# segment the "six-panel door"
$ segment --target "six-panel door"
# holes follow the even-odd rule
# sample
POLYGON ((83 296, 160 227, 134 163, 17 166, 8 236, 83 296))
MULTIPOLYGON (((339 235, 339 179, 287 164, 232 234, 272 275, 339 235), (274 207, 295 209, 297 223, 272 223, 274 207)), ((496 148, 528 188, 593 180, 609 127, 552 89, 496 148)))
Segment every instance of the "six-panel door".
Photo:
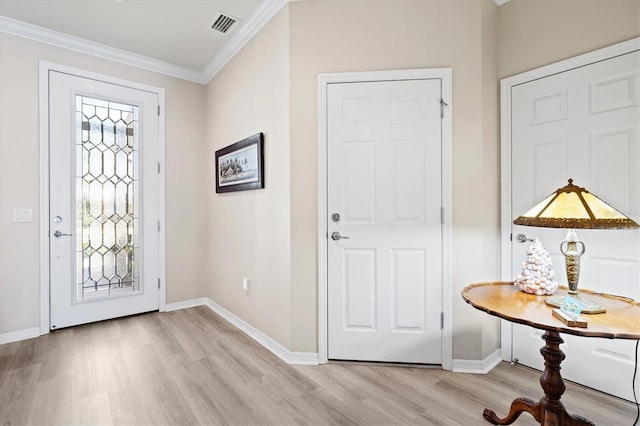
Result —
POLYGON ((441 218, 441 122, 440 113, 441 83, 439 79, 331 84, 328 88, 328 309, 328 358, 340 359, 441 364, 441 218))
MULTIPOLYGON (((556 189, 567 184, 569 178, 635 220, 640 221, 640 149, 639 136, 640 114, 638 102, 640 96, 639 77, 640 54, 635 52, 516 86, 512 92, 512 218, 519 216, 556 189)), ((577 230, 578 236, 587 247, 581 261, 579 288, 587 289, 640 299, 640 230, 577 230)), ((635 342, 627 340, 614 340, 587 338, 564 335, 565 343, 562 348, 568 357, 561 370, 564 378, 631 400, 635 342)), ((559 247, 568 230, 517 226, 513 225, 513 236, 522 233, 540 240, 551 255, 557 280, 566 286, 564 259, 559 247)), ((541 345, 540 332, 524 326, 513 326, 513 356, 526 365, 543 368, 538 350, 541 345)), ((520 273, 528 244, 516 243, 514 238, 512 255, 514 276, 520 273)))

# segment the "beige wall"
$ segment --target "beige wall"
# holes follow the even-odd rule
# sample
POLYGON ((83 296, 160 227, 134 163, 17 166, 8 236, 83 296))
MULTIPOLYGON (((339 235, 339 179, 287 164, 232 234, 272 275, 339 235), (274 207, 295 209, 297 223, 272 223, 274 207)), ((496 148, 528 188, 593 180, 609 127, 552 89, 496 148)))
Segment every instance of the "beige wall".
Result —
MULTIPOLYGON (((481 53, 482 71, 482 132, 483 148, 480 158, 482 158, 482 175, 492 177, 485 182, 486 187, 484 195, 489 200, 500 200, 499 171, 500 167, 499 130, 500 107, 499 101, 498 64, 498 12, 491 2, 484 2, 482 8, 481 53)), ((500 202, 480 202, 482 208, 476 209, 475 214, 481 215, 484 223, 492 224, 493 233, 485 233, 483 237, 483 245, 487 247, 499 246, 500 208, 500 202)), ((499 322, 493 322, 483 321, 481 358, 486 358, 500 345, 499 322)), ((481 262, 489 262, 499 267, 499 260, 494 257, 500 251, 490 251, 486 257, 482 257, 481 262)), ((500 276, 497 270, 492 272, 495 280, 500 276)), ((487 274, 485 278, 490 279, 487 274)))
POLYGON ((452 66, 454 78, 454 251, 467 251, 476 255, 458 259, 454 263, 454 357, 476 359, 484 357, 497 347, 498 328, 495 320, 472 309, 457 296, 463 286, 471 282, 495 278, 498 273, 498 181, 496 25, 483 29, 483 20, 494 25, 498 10, 490 0, 420 1, 323 0, 292 3, 219 74, 207 86, 207 138, 212 147, 209 153, 257 131, 265 131, 267 151, 266 170, 280 179, 267 178, 266 190, 229 195, 212 195, 209 200, 209 277, 206 295, 293 351, 317 352, 317 77, 319 73, 452 66), (244 276, 253 280, 250 294, 243 294, 241 283, 244 276), (270 65, 262 64, 259 72, 251 68, 266 56, 271 57, 270 65), (481 214, 475 214, 475 205, 492 200, 481 214), (483 115, 482 103, 490 104, 489 112, 483 115), (290 137, 273 137, 290 132, 290 137), (490 57, 483 63, 483 52, 490 57), (367 14, 360 13, 366 3, 367 14))
POLYGON ((206 125, 207 145, 200 155, 207 157, 207 218, 208 224, 206 260, 207 266, 206 296, 287 347, 291 346, 291 281, 290 277, 291 245, 289 122, 289 52, 288 11, 286 7, 206 86, 206 125), (265 189, 223 194, 215 194, 215 151, 258 132, 264 132, 265 148, 265 189), (241 283, 245 277, 250 279, 250 292, 244 293, 241 283))
POLYGON ((37 60, 42 59, 166 88, 167 112, 167 247, 168 303, 206 296, 293 351, 313 352, 317 351, 317 77, 321 73, 451 66, 453 70, 453 279, 452 286, 454 359, 482 359, 496 349, 499 339, 497 321, 463 303, 458 293, 467 283, 496 279, 499 274, 499 191, 498 78, 510 75, 640 35, 639 0, 513 0, 498 9, 491 0, 310 0, 289 3, 206 87, 0 33, 0 334, 39 326, 38 239, 37 213, 33 224, 13 224, 10 218, 12 207, 38 207, 37 60), (214 186, 214 151, 257 132, 265 133, 266 189, 219 195, 214 186), (249 294, 242 291, 242 278, 252 280, 249 294))
POLYGON ((630 39, 640 36, 640 0, 512 0, 499 8, 500 42, 500 77, 506 77, 630 39))
POLYGON ((40 59, 159 87, 166 88, 166 174, 167 302, 173 302, 202 297, 203 267, 202 246, 205 239, 201 229, 204 220, 204 160, 201 154, 204 148, 204 91, 203 86, 151 72, 21 38, 0 33, 0 334, 40 327, 39 244, 38 87, 38 63, 40 59), (12 211, 14 207, 33 208, 34 221, 30 223, 12 223, 12 211))
POLYGON ((454 183, 453 284, 453 356, 457 359, 481 359, 490 354, 499 344, 498 326, 495 320, 471 309, 457 297, 462 287, 471 282, 496 279, 499 274, 499 98, 499 75, 524 67, 523 62, 536 66, 632 37, 637 30, 637 0, 618 3, 624 13, 602 5, 608 2, 587 0, 585 10, 578 6, 583 0, 541 1, 515 0, 499 9, 490 0, 421 0, 312 0, 291 3, 289 9, 290 18, 291 231, 291 351, 317 351, 317 217, 317 77, 319 73, 450 66, 453 70, 454 102, 453 179, 454 183), (567 27, 586 32, 594 16, 616 36, 590 31, 590 43, 578 43, 560 31, 567 27), (612 30, 621 19, 626 30, 612 30), (538 42, 540 46, 533 56, 530 51, 538 42), (368 12, 364 15, 361 8, 365 3, 368 12))
POLYGON ((495 279, 498 275, 498 150, 496 110, 497 78, 495 63, 483 64, 482 56, 485 50, 495 58, 491 46, 483 44, 483 35, 489 44, 497 38, 497 27, 483 29, 483 22, 495 23, 498 8, 489 0, 433 0, 427 1, 405 0, 324 0, 291 3, 290 8, 291 36, 291 135, 292 287, 292 303, 295 327, 292 334, 292 349, 315 352, 317 340, 316 308, 317 274, 317 77, 318 73, 441 67, 450 66, 453 70, 453 227, 453 251, 460 254, 453 259, 453 284, 445 289, 453 294, 454 358, 479 359, 485 356, 483 340, 495 351, 498 333, 497 322, 492 318, 473 309, 464 303, 459 295, 462 288, 472 282, 495 279), (484 75, 493 80, 493 87, 483 85, 484 75), (484 117, 482 105, 489 102, 490 112, 484 117))

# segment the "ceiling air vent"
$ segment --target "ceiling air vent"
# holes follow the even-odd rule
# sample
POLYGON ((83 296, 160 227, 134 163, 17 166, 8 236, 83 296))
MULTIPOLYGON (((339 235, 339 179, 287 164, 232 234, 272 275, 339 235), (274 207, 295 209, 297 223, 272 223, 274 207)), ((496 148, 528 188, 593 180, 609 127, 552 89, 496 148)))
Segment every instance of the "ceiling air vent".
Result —
POLYGON ((239 20, 229 15, 219 11, 211 28, 223 34, 229 33, 230 29, 236 25, 239 20))

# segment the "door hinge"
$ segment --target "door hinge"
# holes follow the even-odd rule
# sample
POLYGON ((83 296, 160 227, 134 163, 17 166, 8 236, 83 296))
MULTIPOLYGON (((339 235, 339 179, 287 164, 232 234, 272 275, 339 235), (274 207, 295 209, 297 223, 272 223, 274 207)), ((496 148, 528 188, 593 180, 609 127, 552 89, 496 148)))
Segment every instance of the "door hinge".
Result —
POLYGON ((158 232, 159 232, 161 228, 160 223, 160 221, 158 221, 157 224, 157 228, 158 232))
POLYGON ((161 167, 160 163, 157 163, 157 172, 159 175, 161 171, 161 167))
POLYGON ((157 109, 157 113, 159 117, 160 115, 160 111, 161 111, 160 107, 161 109, 160 105, 158 105, 157 109))
POLYGON ((441 119, 444 118, 444 107, 449 105, 441 98, 440 101, 440 111, 441 119))
POLYGON ((444 224, 445 222, 445 212, 444 207, 441 207, 440 212, 440 216, 441 224, 444 224))
POLYGON ((159 277, 158 279, 158 289, 162 288, 161 287, 161 281, 159 277))
POLYGON ((445 313, 441 312, 440 317, 440 326, 441 330, 444 329, 444 314, 445 313))

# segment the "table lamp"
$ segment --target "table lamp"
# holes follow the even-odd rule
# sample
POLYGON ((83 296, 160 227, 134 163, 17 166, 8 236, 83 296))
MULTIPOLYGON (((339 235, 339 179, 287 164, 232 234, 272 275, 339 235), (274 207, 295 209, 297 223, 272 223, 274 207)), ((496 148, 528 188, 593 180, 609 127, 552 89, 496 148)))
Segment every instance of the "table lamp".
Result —
MULTIPOLYGON (((598 304, 578 296, 578 284, 580 268, 580 258, 586 249, 584 243, 577 238, 576 229, 638 229, 640 225, 583 188, 572 184, 574 180, 568 179, 568 185, 558 189, 512 222, 517 225, 557 228, 568 228, 566 239, 561 242, 560 248, 565 257, 566 271, 570 295, 580 299, 584 305, 582 309, 582 313, 598 313, 605 312, 605 308, 598 304)), ((552 296, 545 299, 546 303, 555 307, 561 307, 563 296, 552 296)))

